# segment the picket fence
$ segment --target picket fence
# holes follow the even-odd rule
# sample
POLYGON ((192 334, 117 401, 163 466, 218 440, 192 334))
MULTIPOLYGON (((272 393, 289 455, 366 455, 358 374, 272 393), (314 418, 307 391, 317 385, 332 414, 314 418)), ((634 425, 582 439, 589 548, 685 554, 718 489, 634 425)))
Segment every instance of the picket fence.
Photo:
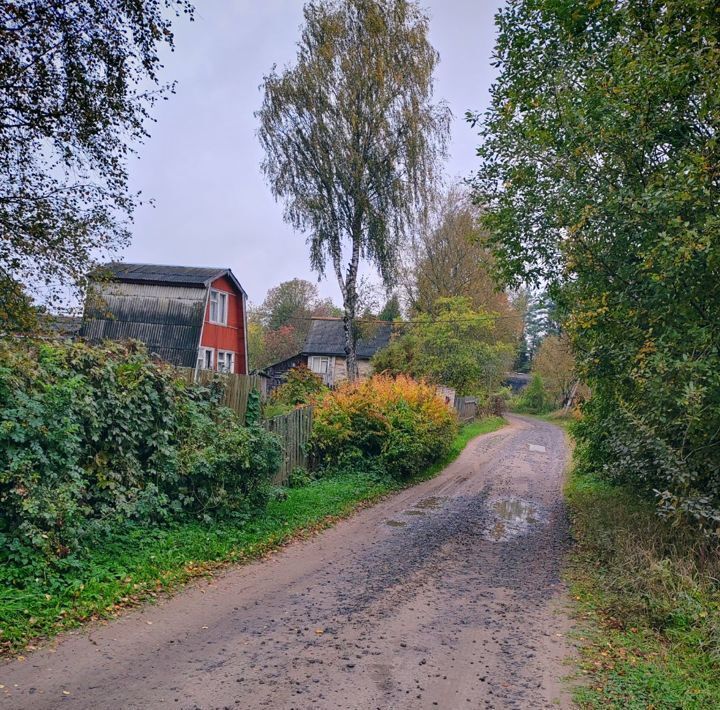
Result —
MULTIPOLYGON (((281 443, 283 451, 283 459, 280 467, 273 480, 275 485, 283 485, 288 483, 290 474, 295 467, 308 468, 309 463, 306 451, 312 428, 312 407, 304 407, 293 411, 285 415, 280 415, 262 422, 263 427, 277 436, 281 443)), ((254 389, 261 391, 261 378, 256 375, 243 375, 202 370, 196 371, 192 368, 177 368, 179 378, 187 382, 197 382, 203 385, 210 385, 218 379, 224 384, 222 403, 235 411, 244 423, 246 415, 249 393, 254 389)))

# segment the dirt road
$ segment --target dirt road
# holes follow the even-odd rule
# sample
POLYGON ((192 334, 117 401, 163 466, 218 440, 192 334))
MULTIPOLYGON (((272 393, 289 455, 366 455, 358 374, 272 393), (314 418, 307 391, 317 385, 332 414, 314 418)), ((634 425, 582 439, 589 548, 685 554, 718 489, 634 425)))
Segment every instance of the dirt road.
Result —
POLYGON ((290 546, 270 560, 235 569, 211 583, 201 583, 158 606, 131 613, 117 621, 64 637, 55 649, 45 649, 0 667, 0 708, 184 708, 363 709, 382 708, 543 708, 569 705, 558 679, 567 672, 561 661, 568 651, 559 572, 569 536, 560 491, 567 450, 563 433, 553 425, 512 417, 509 427, 474 440, 456 462, 436 478, 394 496, 310 540, 290 546))

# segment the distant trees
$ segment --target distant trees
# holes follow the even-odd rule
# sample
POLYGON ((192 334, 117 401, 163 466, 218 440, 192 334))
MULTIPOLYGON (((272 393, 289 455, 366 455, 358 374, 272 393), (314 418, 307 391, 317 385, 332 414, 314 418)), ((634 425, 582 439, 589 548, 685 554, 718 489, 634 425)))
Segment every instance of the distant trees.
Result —
POLYGON ((251 369, 257 369, 292 356, 301 351, 313 317, 337 317, 341 313, 330 300, 320 298, 316 285, 306 280, 297 278, 284 282, 269 290, 262 304, 257 308, 251 308, 249 315, 249 353, 251 369))
POLYGON ((498 340, 496 332, 497 315, 472 306, 470 298, 439 298, 430 314, 418 314, 387 347, 376 354, 372 362, 374 371, 395 375, 404 374, 452 387, 460 394, 488 394, 497 389, 508 370, 515 354, 515 346, 498 340))
POLYGON ((24 329, 29 325, 26 292, 31 296, 41 295, 48 304, 58 304, 67 294, 67 289, 80 287, 93 260, 100 253, 122 247, 130 239, 127 224, 138 199, 128 191, 127 159, 133 145, 147 137, 146 125, 153 103, 173 87, 160 85, 160 45, 174 46, 170 17, 181 13, 192 14, 191 5, 183 0, 160 0, 150 3, 116 2, 109 0, 46 0, 39 2, 4 2, 0 7, 0 277, 0 329, 24 329))
POLYGON ((548 285, 576 354, 578 371, 592 391, 579 432, 582 461, 614 479, 634 484, 657 498, 664 514, 692 519, 717 536, 720 500, 717 472, 720 468, 720 254, 720 93, 720 24, 715 0, 602 0, 591 3, 565 3, 552 0, 509 0, 500 14, 496 52, 500 69, 488 114, 471 119, 482 123, 481 166, 474 183, 476 200, 485 207, 484 221, 499 270, 508 284, 548 285))
POLYGON ((400 319, 402 314, 399 297, 395 292, 388 299, 380 311, 378 317, 380 320, 393 321, 400 319))
POLYGON ((394 282, 400 249, 409 227, 423 213, 447 139, 450 113, 445 106, 432 103, 433 73, 439 57, 428 41, 428 20, 416 3, 406 0, 313 0, 304 6, 304 22, 295 65, 280 72, 274 69, 263 81, 264 98, 258 117, 260 122, 259 137, 265 152, 263 168, 275 197, 284 201, 286 219, 296 228, 307 232, 312 266, 322 275, 329 261, 343 296, 348 377, 352 380, 356 375, 355 329, 358 301, 357 284, 360 261, 364 257, 376 267, 387 286, 394 282))
POLYGON ((549 335, 544 338, 538 348, 533 359, 532 372, 540 376, 546 392, 549 405, 554 408, 560 407, 571 397, 573 389, 578 380, 575 370, 575 360, 570 341, 566 335, 549 335))
POLYGON ((499 339, 517 345, 522 334, 523 316, 511 303, 506 292, 498 287, 493 275, 494 258, 486 243, 487 236, 481 225, 479 209, 473 205, 467 191, 455 185, 446 192, 436 195, 430 218, 417 235, 405 273, 404 285, 409 308, 412 312, 430 314, 435 311, 439 298, 467 298, 474 308, 496 313, 495 335, 499 339))
POLYGON ((307 330, 307 323, 311 317, 339 315, 338 310, 329 299, 321 299, 316 285, 304 279, 295 278, 284 282, 269 290, 259 310, 259 317, 267 330, 276 330, 286 325, 293 326, 297 331, 307 330))

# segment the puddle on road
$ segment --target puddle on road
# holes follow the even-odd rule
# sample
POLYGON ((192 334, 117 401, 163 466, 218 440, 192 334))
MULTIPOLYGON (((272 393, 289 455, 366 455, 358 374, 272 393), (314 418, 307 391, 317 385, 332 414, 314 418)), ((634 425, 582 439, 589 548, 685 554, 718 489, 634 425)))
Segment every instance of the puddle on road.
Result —
POLYGON ((442 503, 446 498, 437 497, 433 496, 420 500, 414 507, 417 509, 431 509, 440 507, 442 503))
POLYGON ((411 509, 412 510, 408 510, 404 511, 404 515, 417 516, 425 516, 426 514, 423 510, 419 510, 411 509))
POLYGON ((407 523, 403 521, 391 520, 386 520, 385 524, 392 527, 404 527, 407 523))
POLYGON ((517 498, 506 498, 487 502, 493 519, 486 532, 487 539, 497 542, 504 541, 527 532, 531 526, 540 522, 540 517, 536 507, 529 503, 517 498))

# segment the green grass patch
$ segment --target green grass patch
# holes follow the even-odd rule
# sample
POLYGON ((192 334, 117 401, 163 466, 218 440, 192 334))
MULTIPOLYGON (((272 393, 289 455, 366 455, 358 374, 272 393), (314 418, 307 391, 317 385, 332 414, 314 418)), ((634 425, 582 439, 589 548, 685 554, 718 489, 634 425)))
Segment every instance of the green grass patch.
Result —
POLYGON ((460 454, 470 439, 502 427, 503 418, 493 417, 462 427, 445 459, 411 480, 402 483, 359 473, 322 478, 305 487, 288 489, 283 496, 271 501, 263 512, 234 523, 209 524, 192 522, 160 528, 129 526, 88 542, 62 571, 48 567, 42 575, 26 581, 22 586, 10 584, 0 572, 0 655, 13 654, 26 647, 33 648, 37 641, 90 620, 111 617, 125 608, 139 605, 177 588, 192 578, 209 575, 228 564, 246 562, 263 556, 293 539, 311 534, 398 489, 433 477, 460 454))
POLYGON ((594 478, 571 473, 566 489, 576 544, 567 575, 580 622, 581 645, 579 666, 581 681, 574 698, 581 708, 641 709, 720 708, 720 551, 688 528, 672 527, 657 516, 653 505, 640 501, 634 493, 594 478))

